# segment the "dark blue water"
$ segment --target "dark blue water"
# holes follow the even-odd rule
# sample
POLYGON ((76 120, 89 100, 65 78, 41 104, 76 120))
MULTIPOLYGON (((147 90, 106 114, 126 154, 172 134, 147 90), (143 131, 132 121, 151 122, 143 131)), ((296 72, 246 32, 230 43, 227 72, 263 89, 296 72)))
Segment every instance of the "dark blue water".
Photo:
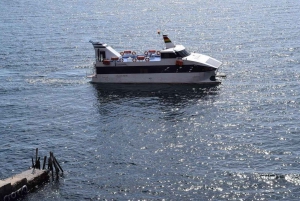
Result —
POLYGON ((300 153, 299 142, 300 96, 299 92, 300 76, 300 54, 299 19, 300 2, 290 0, 268 1, 251 0, 213 1, 194 0, 188 1, 155 1, 151 0, 127 1, 90 1, 76 0, 66 1, 50 0, 28 1, 1 0, 0 5, 0 131, 1 138, 0 157, 0 180, 31 167, 31 158, 35 152, 35 148, 39 148, 42 157, 52 150, 66 172, 59 181, 48 183, 26 197, 25 200, 206 200, 300 200, 300 153), (220 86, 208 88, 196 85, 92 85, 86 77, 91 71, 94 59, 94 51, 89 39, 107 43, 119 51, 130 49, 139 52, 150 49, 162 48, 162 39, 156 35, 157 28, 168 35, 175 43, 185 45, 189 50, 207 54, 223 62, 220 72, 227 75, 220 86))

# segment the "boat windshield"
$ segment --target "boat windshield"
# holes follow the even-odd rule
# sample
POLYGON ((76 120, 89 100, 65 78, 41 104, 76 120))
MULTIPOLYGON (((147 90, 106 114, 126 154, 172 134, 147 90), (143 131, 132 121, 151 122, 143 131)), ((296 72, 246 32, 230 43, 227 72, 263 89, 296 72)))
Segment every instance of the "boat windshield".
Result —
POLYGON ((184 50, 178 51, 175 53, 179 56, 177 57, 186 57, 190 55, 190 54, 187 50, 183 49, 184 50))

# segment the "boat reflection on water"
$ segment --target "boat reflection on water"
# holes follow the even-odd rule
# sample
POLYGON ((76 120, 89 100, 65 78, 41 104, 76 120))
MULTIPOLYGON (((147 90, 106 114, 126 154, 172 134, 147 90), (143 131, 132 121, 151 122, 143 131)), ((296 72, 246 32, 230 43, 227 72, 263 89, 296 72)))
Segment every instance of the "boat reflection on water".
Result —
POLYGON ((132 130, 131 126, 138 130, 139 130, 137 135, 141 135, 145 132, 147 132, 155 127, 155 132, 166 127, 172 130, 171 127, 181 122, 185 124, 188 124, 195 121, 195 117, 200 118, 206 116, 215 118, 217 114, 217 110, 214 104, 219 98, 219 86, 211 87, 206 87, 195 85, 143 84, 94 84, 95 94, 97 101, 95 106, 100 116, 100 122, 103 128, 110 133, 119 133, 121 128, 124 132, 136 133, 132 130))
POLYGON ((93 84, 95 90, 95 94, 100 103, 104 103, 117 100, 124 99, 152 98, 157 98, 164 102, 167 102, 171 104, 181 103, 181 102, 194 100, 205 99, 214 99, 219 93, 220 85, 210 86, 206 86, 194 84, 185 84, 181 85, 167 84, 93 84))

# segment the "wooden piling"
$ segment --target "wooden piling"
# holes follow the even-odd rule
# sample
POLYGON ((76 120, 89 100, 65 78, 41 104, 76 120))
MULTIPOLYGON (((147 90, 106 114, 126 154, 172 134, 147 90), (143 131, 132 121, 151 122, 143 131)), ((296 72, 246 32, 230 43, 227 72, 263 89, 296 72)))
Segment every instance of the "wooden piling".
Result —
POLYGON ((35 167, 33 159, 33 156, 32 158, 32 168, 34 168, 35 167))
POLYGON ((58 177, 59 170, 57 165, 54 159, 53 153, 51 151, 51 158, 55 169, 56 175, 57 179, 58 177))
POLYGON ((36 154, 35 167, 37 165, 38 157, 38 148, 36 148, 36 154))
POLYGON ((40 166, 41 168, 40 161, 40 157, 38 157, 36 164, 36 169, 41 169, 40 166))
POLYGON ((42 169, 45 169, 46 162, 47 158, 47 156, 44 156, 44 160, 42 169))
POLYGON ((54 160, 62 172, 63 172, 63 170, 60 165, 56 159, 56 157, 54 157, 54 160))
POLYGON ((50 156, 48 160, 48 168, 51 172, 52 176, 52 180, 54 180, 54 176, 53 169, 52 160, 51 153, 50 151, 50 156))

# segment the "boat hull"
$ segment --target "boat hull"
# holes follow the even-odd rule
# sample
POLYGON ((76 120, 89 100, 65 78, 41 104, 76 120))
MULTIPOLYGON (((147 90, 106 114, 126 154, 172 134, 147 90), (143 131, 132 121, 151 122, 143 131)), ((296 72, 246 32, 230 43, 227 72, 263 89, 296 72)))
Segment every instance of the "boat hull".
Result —
POLYGON ((132 74, 99 74, 92 76, 92 78, 91 82, 94 83, 150 83, 166 83, 173 84, 171 83, 177 84, 181 83, 186 84, 218 84, 221 82, 215 79, 215 71, 209 71, 207 72, 182 73, 154 73, 132 74))

